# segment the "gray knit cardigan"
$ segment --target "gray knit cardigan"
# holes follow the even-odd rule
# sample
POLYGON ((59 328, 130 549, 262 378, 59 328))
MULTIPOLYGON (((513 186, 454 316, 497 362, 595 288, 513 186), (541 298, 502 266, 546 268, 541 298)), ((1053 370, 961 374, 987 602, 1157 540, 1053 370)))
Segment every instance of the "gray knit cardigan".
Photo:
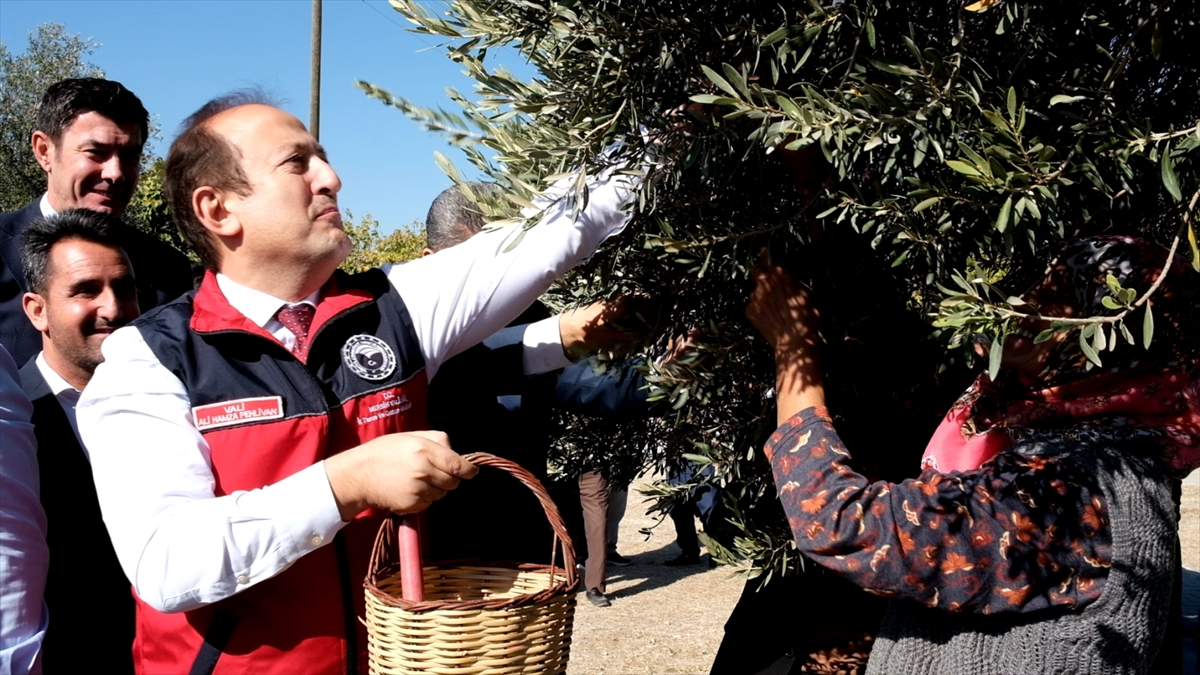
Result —
POLYGON ((891 602, 868 663, 867 675, 1010 675, 1068 673, 1107 675, 1145 673, 1160 651, 1172 587, 1177 517, 1169 478, 1157 462, 1135 453, 1088 442, 1021 443, 1008 451, 1041 456, 1069 456, 1095 475, 1107 504, 1113 542, 1112 565, 1101 597, 1080 611, 1051 609, 1025 614, 967 614, 934 610, 910 601, 891 602))

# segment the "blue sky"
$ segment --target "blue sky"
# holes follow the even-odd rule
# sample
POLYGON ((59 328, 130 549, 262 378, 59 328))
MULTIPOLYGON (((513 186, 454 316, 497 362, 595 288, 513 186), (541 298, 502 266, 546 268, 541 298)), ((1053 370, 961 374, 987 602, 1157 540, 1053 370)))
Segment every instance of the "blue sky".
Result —
MULTIPOLYGON (((181 120, 214 95, 257 84, 285 102, 284 108, 308 123, 310 72, 311 0, 0 0, 0 40, 14 53, 25 52, 28 33, 44 22, 64 23, 67 31, 100 44, 89 60, 138 95, 161 127, 163 138, 153 150, 164 156, 181 120)), ((444 93, 448 86, 467 94, 473 83, 445 55, 437 39, 408 32, 409 23, 383 0, 323 0, 321 140, 344 184, 338 202, 358 217, 371 212, 385 232, 423 218, 433 197, 452 183, 434 166, 433 151, 450 155, 467 175, 472 175, 467 163, 438 137, 421 129, 397 110, 368 98, 353 84, 360 78, 423 106, 453 106, 444 93)), ((504 63, 519 74, 532 72, 513 56, 504 63)))

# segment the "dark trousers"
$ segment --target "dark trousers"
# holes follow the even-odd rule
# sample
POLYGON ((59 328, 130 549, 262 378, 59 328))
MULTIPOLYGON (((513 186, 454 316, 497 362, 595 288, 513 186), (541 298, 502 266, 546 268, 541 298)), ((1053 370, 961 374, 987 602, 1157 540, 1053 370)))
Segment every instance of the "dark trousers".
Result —
POLYGON ((700 546, 695 523, 695 516, 696 510, 691 501, 679 502, 670 510, 669 514, 674 524, 676 535, 676 543, 686 556, 698 557, 700 553, 700 546))
POLYGON ((585 568, 585 589, 597 589, 604 593, 606 589, 607 515, 609 499, 609 485, 606 479, 598 472, 593 471, 582 474, 579 479, 580 495, 588 553, 585 568))

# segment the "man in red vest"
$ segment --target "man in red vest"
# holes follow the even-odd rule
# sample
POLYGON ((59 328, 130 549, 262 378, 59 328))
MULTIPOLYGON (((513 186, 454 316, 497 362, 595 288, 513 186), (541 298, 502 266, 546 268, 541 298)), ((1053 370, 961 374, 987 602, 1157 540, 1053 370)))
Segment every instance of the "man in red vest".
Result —
POLYGON ((426 431, 426 386, 444 360, 485 338, 513 319, 558 277, 624 225, 634 179, 603 172, 592 180, 587 208, 575 219, 564 202, 543 199, 541 221, 511 247, 512 230, 497 230, 436 256, 351 276, 336 270, 351 248, 336 205, 340 182, 321 147, 296 118, 247 94, 214 99, 189 118, 167 156, 167 190, 173 216, 208 270, 199 289, 114 333, 104 345, 105 359, 78 405, 80 429, 89 450, 101 506, 119 559, 138 596, 138 633, 133 655, 138 672, 366 673, 362 583, 373 538, 383 514, 419 511, 477 471, 449 448, 444 434, 426 431))

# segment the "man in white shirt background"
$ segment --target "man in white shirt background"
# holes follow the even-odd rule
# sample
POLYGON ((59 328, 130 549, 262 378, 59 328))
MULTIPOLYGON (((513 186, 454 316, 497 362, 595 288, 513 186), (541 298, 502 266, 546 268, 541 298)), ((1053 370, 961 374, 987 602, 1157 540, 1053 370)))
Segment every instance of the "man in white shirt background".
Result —
POLYGON ((623 226, 635 179, 605 170, 591 180, 587 208, 575 219, 565 201, 544 200, 540 222, 509 248, 513 230, 485 233, 437 256, 352 276, 334 272, 350 249, 336 205, 341 183, 321 148, 296 118, 245 93, 213 100, 189 119, 167 155, 167 188, 173 216, 209 270, 197 293, 153 311, 105 342, 105 359, 79 403, 80 429, 92 461, 100 504, 123 568, 138 594, 135 668, 147 672, 365 672, 366 652, 361 625, 362 579, 379 512, 418 512, 477 471, 446 446, 446 436, 425 430, 425 391, 443 361, 505 326, 563 273, 623 226))
POLYGON ((0 344, 0 483, 0 673, 16 675, 38 675, 42 672, 41 649, 48 625, 48 614, 43 599, 49 556, 46 540, 46 517, 39 501, 37 449, 31 422, 32 406, 20 387, 17 366, 4 346, 0 344))
POLYGON ((134 606, 129 584, 122 572, 101 517, 89 463, 78 438, 75 408, 81 392, 102 360, 101 344, 111 333, 139 316, 134 272, 118 238, 116 218, 84 209, 74 209, 33 222, 22 235, 22 260, 29 292, 23 295, 23 309, 31 324, 41 335, 43 349, 20 370, 22 389, 34 404, 32 421, 37 439, 42 504, 47 516, 51 564, 44 597, 53 617, 43 645, 44 660, 51 672, 83 672, 102 661, 112 673, 133 673, 131 652, 134 632, 134 606), (88 603, 79 602, 81 567, 86 569, 88 603), (78 635, 88 635, 93 647, 85 651, 72 645, 78 635), (95 607, 103 607, 104 621, 97 621, 95 607))

